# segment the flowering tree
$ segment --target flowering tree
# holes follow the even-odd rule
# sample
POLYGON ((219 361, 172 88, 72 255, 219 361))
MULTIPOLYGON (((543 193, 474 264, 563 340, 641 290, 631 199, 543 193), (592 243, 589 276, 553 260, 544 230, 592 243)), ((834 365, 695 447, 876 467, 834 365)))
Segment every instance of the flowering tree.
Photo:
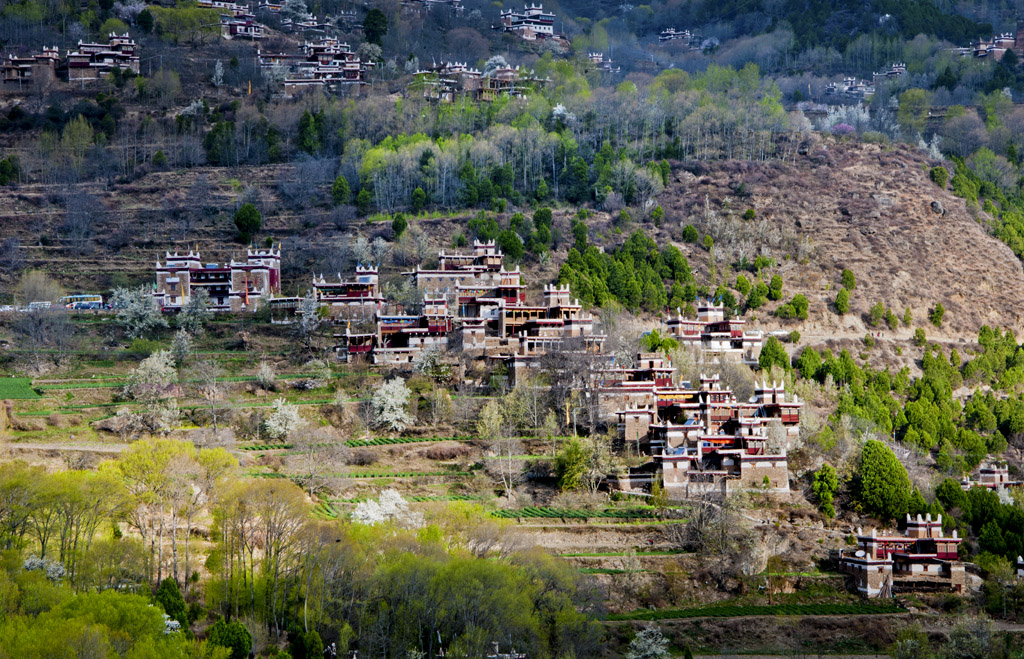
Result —
POLYGON ((117 311, 117 322, 123 326, 128 337, 132 339, 139 338, 147 334, 153 329, 167 326, 167 322, 163 317, 155 299, 144 285, 134 289, 124 288, 118 288, 113 291, 112 302, 117 311))
POLYGON ((372 397, 371 404, 374 424, 379 427, 400 433, 414 422, 408 410, 410 396, 411 392, 400 378, 394 378, 380 387, 372 397))
POLYGON ((287 403, 282 397, 274 401, 274 410, 266 420, 264 426, 268 436, 274 439, 284 438, 306 425, 306 421, 301 417, 298 407, 287 403))
POLYGON ((406 527, 418 527, 423 525, 423 515, 410 510, 408 502, 394 489, 389 489, 382 492, 378 500, 369 500, 359 503, 352 514, 352 521, 368 525, 375 525, 381 523, 394 522, 406 527))

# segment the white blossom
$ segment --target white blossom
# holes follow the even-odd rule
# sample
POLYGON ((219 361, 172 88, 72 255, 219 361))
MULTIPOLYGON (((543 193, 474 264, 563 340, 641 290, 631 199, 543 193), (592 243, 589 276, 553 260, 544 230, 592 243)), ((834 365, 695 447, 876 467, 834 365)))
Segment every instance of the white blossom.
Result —
POLYGON ((131 372, 125 382, 122 389, 122 396, 126 399, 145 402, 158 400, 165 397, 168 389, 175 381, 176 375, 172 353, 166 349, 152 354, 141 362, 138 367, 131 372))
POLYGON ((43 558, 33 555, 24 560, 23 566, 24 570, 29 571, 39 570, 44 572, 47 578, 52 581, 57 581, 64 577, 66 572, 64 566, 61 562, 43 558))
POLYGON ((273 439, 281 439, 300 429, 306 425, 306 421, 301 416, 298 407, 287 403, 282 397, 274 401, 274 410, 265 421, 264 425, 267 435, 273 439))
POLYGON ((117 321, 124 327, 129 338, 133 339, 142 337, 154 328, 167 326, 167 321, 163 316, 155 298, 145 285, 134 289, 124 288, 118 288, 113 291, 112 302, 116 310, 117 321))
POLYGON ((371 401, 374 422, 379 427, 400 433, 414 422, 408 411, 409 400, 411 392, 399 377, 386 382, 375 392, 371 401))
POLYGON ((395 489, 389 489, 382 492, 378 500, 370 500, 357 504, 352 516, 353 521, 368 525, 392 522, 408 527, 420 527, 423 523, 423 514, 409 510, 409 504, 395 489))

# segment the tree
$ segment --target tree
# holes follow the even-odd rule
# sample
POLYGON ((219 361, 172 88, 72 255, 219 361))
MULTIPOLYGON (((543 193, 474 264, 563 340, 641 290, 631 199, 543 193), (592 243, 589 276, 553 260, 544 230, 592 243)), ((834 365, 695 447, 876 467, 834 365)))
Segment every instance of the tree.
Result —
POLYGON ((932 324, 941 329, 945 311, 944 306, 940 303, 936 303, 929 315, 929 319, 932 324))
POLYGON ((239 232, 239 236, 242 241, 248 243, 260 229, 262 225, 261 216, 259 212, 252 203, 244 203, 236 212, 234 216, 234 222, 239 232))
POLYGON ((899 106, 897 112, 897 120, 906 137, 912 137, 923 133, 928 119, 928 115, 931 105, 931 94, 922 89, 912 88, 899 95, 899 106))
POLYGON ((374 422, 377 426, 393 432, 401 433, 414 421, 408 410, 411 393, 402 379, 396 377, 384 383, 374 394, 371 401, 374 422))
POLYGON ((843 269, 841 277, 842 286, 849 291, 856 289, 856 278, 853 272, 848 269, 843 269))
POLYGON ((838 489, 839 484, 836 470, 830 465, 826 463, 815 473, 812 488, 819 501, 819 509, 829 518, 835 517, 835 510, 833 504, 834 496, 838 489))
POLYGON ((758 360, 759 368, 764 371, 769 371, 773 365, 777 365, 785 370, 789 370, 790 366, 790 360, 785 348, 779 340, 775 336, 770 336, 762 348, 758 360))
POLYGON ((359 214, 364 216, 369 213, 372 203, 372 196, 369 189, 363 187, 356 196, 356 206, 359 214))
POLYGON ((62 287, 57 282, 41 271, 31 270, 21 276, 15 288, 16 298, 24 305, 37 301, 46 301, 55 302, 64 292, 62 287))
POLYGON ((299 302, 298 315, 299 319, 295 329, 306 351, 312 353, 316 350, 316 339, 323 322, 320 313, 320 304, 314 293, 310 292, 299 302))
POLYGON ((369 43, 381 46, 381 41, 383 37, 388 31, 388 21, 386 16, 379 8, 373 8, 367 14, 363 22, 363 31, 366 38, 369 43))
POLYGON ((247 659, 252 648, 252 636, 242 623, 236 621, 227 623, 221 618, 210 627, 207 638, 210 644, 231 649, 231 659, 247 659))
POLYGON ((769 285, 768 298, 772 300, 778 300, 782 299, 783 293, 783 280, 781 276, 777 274, 775 274, 771 277, 769 285))
POLYGON ((879 327, 885 315, 885 306, 880 302, 878 302, 869 309, 869 322, 872 327, 879 327))
POLYGON ((116 312, 117 321, 124 329, 129 339, 141 338, 147 335, 154 329, 167 326, 167 321, 162 315, 156 300, 146 286, 141 286, 133 289, 125 288, 118 288, 114 289, 111 300, 116 312))
POLYGON ((205 288, 199 288, 190 295, 188 301, 177 316, 177 326, 192 335, 197 337, 203 335, 204 327, 211 314, 209 307, 209 295, 205 288))
POLYGON ((198 361, 192 368, 192 383, 197 394, 207 404, 211 417, 214 433, 218 431, 217 404, 221 396, 218 379, 223 373, 214 359, 198 361))
POLYGON ((668 659, 670 655, 668 649, 669 643, 657 626, 651 625, 639 631, 630 643, 626 655, 626 659, 668 659))
POLYGON ((699 237, 699 234, 696 228, 692 225, 686 225, 683 230, 682 235, 683 241, 689 243, 696 243, 699 237))
POLYGON ((869 440, 864 445, 858 470, 858 498, 866 511, 883 519, 896 519, 907 512, 912 491, 912 487, 906 469, 888 446, 876 440, 869 440))
POLYGON ((400 213, 396 215, 392 221, 392 229, 394 233, 395 240, 398 240, 405 231, 408 226, 408 222, 403 214, 400 213))
POLYGON ((176 373, 172 356, 170 351, 164 350, 153 353, 145 358, 127 377, 123 386, 121 394, 124 399, 147 403, 155 401, 166 397, 168 388, 172 386, 176 379, 176 373))
POLYGON ((303 112, 298 123, 297 135, 296 142, 299 149, 310 155, 314 155, 319 152, 321 147, 320 138, 320 134, 318 128, 318 115, 311 114, 308 110, 303 112))
POLYGON ((187 613, 187 606, 175 579, 168 577, 161 582, 153 598, 163 607, 165 613, 173 619, 178 621, 182 629, 187 629, 189 623, 187 613))
POLYGON ((351 199, 351 190, 347 179, 343 174, 339 174, 332 186, 331 193, 333 202, 336 206, 344 204, 348 204, 351 199))
POLYGON ((574 437, 568 441, 556 459, 556 469, 559 490, 570 491, 579 489, 583 483, 583 478, 586 473, 590 457, 590 450, 579 439, 574 437))
POLYGON ((421 187, 418 187, 413 190, 411 197, 411 202, 412 208, 415 213, 421 212, 425 206, 427 201, 427 195, 421 187))
POLYGON ((269 415, 264 423, 264 427, 268 436, 273 439, 281 439, 286 438, 306 425, 306 420, 302 418, 297 406, 288 403, 282 398, 278 398, 274 403, 274 411, 269 415))
POLYGON ((347 446, 332 435, 325 429, 318 429, 312 432, 296 433, 292 440, 297 476, 296 481, 308 494, 311 498, 326 488, 341 465, 348 456, 347 446))
POLYGON ((835 299, 835 308, 840 315, 844 315, 849 312, 850 306, 850 297, 849 290, 845 288, 841 288, 835 299))
MULTIPOLYGON (((510 502, 515 486, 522 479, 523 463, 518 456, 522 450, 521 445, 515 436, 515 430, 507 415, 512 415, 513 406, 503 414, 502 407, 497 400, 492 399, 481 409, 476 425, 477 433, 481 439, 490 442, 490 449, 495 458, 487 461, 489 471, 497 475, 503 486, 507 498, 510 502)), ((504 400, 510 400, 507 395, 504 400)))

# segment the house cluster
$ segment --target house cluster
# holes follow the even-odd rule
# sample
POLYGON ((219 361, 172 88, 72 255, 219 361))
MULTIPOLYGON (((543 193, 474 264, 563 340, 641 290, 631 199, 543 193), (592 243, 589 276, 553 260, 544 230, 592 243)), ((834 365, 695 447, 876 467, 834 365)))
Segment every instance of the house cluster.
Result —
POLYGON ((1024 57, 1024 22, 1018 21, 1016 32, 1009 32, 996 35, 989 39, 971 43, 969 46, 953 48, 952 52, 959 54, 963 57, 988 58, 999 61, 1007 50, 1013 50, 1018 57, 1024 57))
POLYGON ((760 382, 749 400, 741 401, 714 375, 702 375, 697 387, 686 381, 677 384, 673 368, 660 353, 639 354, 636 367, 609 369, 604 372, 599 392, 602 410, 615 409, 620 437, 627 446, 635 446, 638 455, 649 455, 652 461, 611 480, 621 489, 628 490, 646 486, 659 479, 667 492, 680 496, 708 494, 725 496, 737 490, 789 492, 787 449, 799 435, 801 403, 795 395, 789 401, 783 384, 760 382))
POLYGON ((50 48, 44 46, 41 53, 25 56, 7 55, 0 69, 0 82, 3 90, 18 92, 27 92, 45 88, 60 77, 65 77, 72 82, 80 82, 98 80, 116 70, 139 74, 140 61, 135 41, 127 34, 121 35, 110 33, 107 43, 87 43, 79 41, 75 50, 69 52, 61 59, 57 46, 50 48))
POLYGON ((594 334, 594 318, 583 311, 580 302, 571 299, 568 287, 545 286, 541 305, 528 305, 520 271, 504 269, 501 250, 492 242, 476 242, 471 252, 440 251, 437 269, 417 269, 406 274, 423 297, 422 310, 417 313, 406 313, 401 307, 395 308, 381 294, 376 268, 358 266, 354 278, 329 281, 322 277, 313 279, 312 291, 320 305, 337 324, 345 323, 345 331, 336 334, 338 358, 347 361, 363 359, 376 364, 410 364, 426 348, 447 346, 451 336, 460 339, 462 350, 473 357, 504 361, 513 376, 535 366, 540 356, 569 339, 579 337, 587 344, 599 347, 603 338, 594 334))
POLYGON ((524 40, 531 41, 555 38, 554 25, 555 14, 549 12, 545 12, 542 4, 536 5, 531 4, 520 11, 511 9, 500 12, 500 21, 498 25, 493 26, 494 29, 513 34, 524 40))
POLYGON ((591 64, 592 64, 599 70, 608 73, 617 73, 621 70, 620 67, 613 66, 613 61, 609 58, 605 58, 603 53, 595 52, 589 52, 587 57, 591 64))
POLYGON ((249 6, 236 3, 230 0, 197 0, 198 8, 211 9, 220 12, 219 26, 222 38, 229 40, 234 39, 244 39, 255 40, 264 38, 264 27, 256 21, 255 15, 251 12, 249 6))
POLYGON ((349 44, 332 37, 326 37, 316 42, 305 42, 301 53, 275 53, 258 50, 257 57, 261 68, 265 70, 282 69, 284 74, 283 83, 285 94, 291 96, 309 89, 320 89, 326 91, 337 91, 348 86, 365 84, 365 76, 373 66, 373 61, 363 61, 357 53, 353 52, 349 44))
POLYGON ((902 63, 893 63, 885 70, 881 72, 874 72, 871 81, 857 79, 856 77, 845 77, 841 83, 833 81, 826 86, 825 93, 829 96, 844 96, 850 98, 861 99, 873 95, 878 85, 890 80, 896 79, 906 73, 906 65, 902 63))
POLYGON ((950 537, 943 533, 941 514, 933 520, 931 515, 911 517, 908 513, 904 535, 880 535, 873 528, 869 535, 857 528, 855 549, 840 550, 839 568, 852 576, 860 593, 868 598, 879 597, 888 598, 904 592, 964 592, 968 582, 965 564, 959 560, 958 548, 962 540, 955 529, 950 537))
POLYGON ((724 357, 741 361, 747 365, 756 366, 765 337, 761 330, 745 331, 746 321, 740 318, 726 318, 724 306, 712 300, 705 300, 698 306, 696 319, 686 319, 677 308, 677 314, 666 319, 666 331, 683 347, 700 348, 705 355, 712 357, 724 357))
POLYGON ((694 50, 699 49, 701 42, 701 37, 695 33, 688 30, 677 31, 674 27, 670 27, 659 33, 659 42, 663 44, 668 42, 677 41, 681 41, 685 42, 687 46, 694 50))
POLYGON ((518 97, 524 96, 547 80, 539 78, 532 71, 518 67, 504 66, 485 73, 459 62, 442 62, 416 72, 409 88, 421 91, 424 97, 435 101, 452 102, 457 98, 464 96, 479 101, 490 101, 504 95, 518 97))
POLYGON ((163 312, 174 313, 184 308, 199 290, 206 290, 209 308, 214 311, 233 312, 255 311, 280 292, 280 276, 281 254, 280 247, 247 247, 245 260, 237 260, 233 257, 226 263, 202 263, 198 249, 189 249, 184 252, 165 252, 164 262, 156 261, 156 279, 153 295, 163 312))
POLYGON ((986 463, 981 465, 977 479, 972 479, 965 476, 961 481, 961 487, 966 491, 973 487, 983 487, 995 490, 999 490, 1009 487, 1019 487, 1024 486, 1024 481, 1011 479, 1008 467, 1005 463, 986 463))
POLYGON ((455 14, 460 15, 463 13, 465 8, 461 0, 402 0, 402 10, 406 12, 419 14, 436 9, 443 9, 455 14))

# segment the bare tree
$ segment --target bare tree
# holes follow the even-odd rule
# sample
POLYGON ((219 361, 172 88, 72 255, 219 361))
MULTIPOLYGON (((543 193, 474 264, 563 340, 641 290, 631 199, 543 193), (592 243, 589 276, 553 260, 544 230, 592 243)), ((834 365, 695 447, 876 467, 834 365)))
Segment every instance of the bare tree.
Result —
POLYGON ((0 242, 0 271, 10 275, 14 275, 24 267, 25 260, 21 250, 21 245, 20 240, 16 237, 11 237, 0 242))
POLYGON ((193 367, 191 372, 192 384, 196 393, 207 405, 210 413, 214 432, 218 431, 217 410, 217 404, 221 397, 221 393, 218 383, 218 379, 221 375, 222 371, 217 362, 211 359, 198 361, 193 367))
POLYGON ((321 428, 309 433, 297 433, 292 440, 299 485, 303 487, 311 498, 323 491, 337 478, 335 474, 338 468, 347 461, 349 450, 345 444, 327 428, 321 428))
POLYGON ((20 339, 20 343, 31 355, 36 369, 41 366, 43 354, 49 350, 54 364, 59 364, 67 353, 74 333, 74 329, 66 312, 62 309, 38 309, 17 314, 12 326, 12 331, 20 339))
POLYGON ((487 461, 488 471, 501 482, 507 499, 511 501, 515 486, 523 479, 524 461, 516 456, 522 455, 523 447, 515 434, 497 401, 491 400, 482 408, 477 424, 478 435, 489 443, 489 449, 494 458, 487 461))
POLYGON ((92 195, 84 191, 74 191, 65 198, 65 215, 61 230, 72 249, 79 254, 84 253, 88 248, 94 233, 94 228, 104 210, 101 203, 92 195))

